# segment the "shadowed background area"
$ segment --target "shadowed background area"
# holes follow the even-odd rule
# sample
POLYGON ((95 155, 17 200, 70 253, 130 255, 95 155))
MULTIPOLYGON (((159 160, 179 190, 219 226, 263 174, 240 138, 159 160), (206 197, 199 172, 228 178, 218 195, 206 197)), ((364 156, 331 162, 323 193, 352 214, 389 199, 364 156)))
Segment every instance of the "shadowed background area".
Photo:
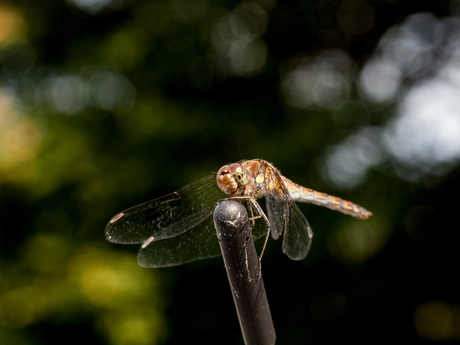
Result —
POLYGON ((460 188, 460 1, 346 0, 277 1, 147 0, 3 0, 0 9, 0 344, 60 344, 66 340, 113 345, 136 344, 242 344, 242 339, 222 258, 199 261, 172 268, 143 269, 136 262, 137 245, 123 246, 106 242, 103 229, 110 218, 123 209, 168 194, 218 169, 226 163, 259 157, 273 163, 285 176, 302 185, 358 203, 375 214, 365 222, 315 205, 299 205, 315 232, 310 254, 301 262, 290 261, 281 251, 281 241, 270 240, 262 262, 265 285, 279 344, 320 344, 347 341, 363 344, 397 339, 409 343, 455 343, 460 340, 459 243, 456 194, 460 188))

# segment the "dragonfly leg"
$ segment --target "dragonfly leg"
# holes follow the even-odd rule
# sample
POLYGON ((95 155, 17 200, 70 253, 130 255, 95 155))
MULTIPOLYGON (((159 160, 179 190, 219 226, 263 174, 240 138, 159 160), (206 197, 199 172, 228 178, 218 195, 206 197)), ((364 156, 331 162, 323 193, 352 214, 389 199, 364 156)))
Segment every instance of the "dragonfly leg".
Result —
POLYGON ((267 226, 268 231, 262 248, 261 253, 259 257, 259 267, 264 252, 267 244, 270 233, 270 223, 267 217, 264 212, 260 206, 254 198, 250 198, 249 200, 251 204, 255 209, 259 215, 258 218, 262 217, 264 220, 267 226))
POLYGON ((248 200, 248 207, 250 211, 251 216, 250 216, 249 220, 251 223, 251 227, 254 228, 255 224, 254 220, 259 219, 264 217, 261 215, 254 215, 254 208, 248 200))
POLYGON ((255 220, 253 207, 252 206, 250 202, 249 203, 249 199, 247 199, 248 208, 250 211, 250 216, 249 220, 250 222, 251 228, 254 228, 255 224, 255 223, 254 219, 255 220))
POLYGON ((230 199, 246 199, 251 207, 249 207, 251 214, 251 218, 248 218, 250 219, 252 228, 254 225, 254 219, 263 218, 267 226, 268 231, 265 239, 264 244, 259 257, 259 269, 260 271, 262 257, 269 239, 270 231, 270 223, 267 216, 266 215, 263 210, 257 202, 254 197, 248 196, 234 196, 229 198, 230 199), (256 216, 253 215, 253 210, 254 208, 258 215, 256 216))
POLYGON ((227 199, 247 199, 245 200, 249 199, 253 199, 253 197, 249 196, 232 196, 227 199))

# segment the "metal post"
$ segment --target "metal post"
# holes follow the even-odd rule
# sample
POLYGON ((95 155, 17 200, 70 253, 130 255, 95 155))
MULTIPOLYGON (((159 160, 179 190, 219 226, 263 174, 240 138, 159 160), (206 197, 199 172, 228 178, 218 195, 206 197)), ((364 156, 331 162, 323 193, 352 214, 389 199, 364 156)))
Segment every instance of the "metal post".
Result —
POLYGON ((230 285, 244 340, 246 345, 258 344, 263 345, 275 344, 276 336, 260 269, 259 262, 253 240, 246 208, 238 201, 228 199, 220 202, 214 212, 214 222, 219 240, 230 285))

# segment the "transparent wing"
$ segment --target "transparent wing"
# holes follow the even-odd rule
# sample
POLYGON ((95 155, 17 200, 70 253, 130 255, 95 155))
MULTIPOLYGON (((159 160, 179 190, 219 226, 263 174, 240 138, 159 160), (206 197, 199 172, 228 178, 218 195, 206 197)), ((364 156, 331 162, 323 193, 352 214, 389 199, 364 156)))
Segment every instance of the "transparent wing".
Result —
POLYGON ((138 261, 140 266, 145 267, 165 267, 179 265, 196 260, 214 257, 221 255, 220 248, 213 222, 211 217, 208 218, 190 230, 173 237, 152 242, 144 248, 142 246, 138 254, 138 261))
POLYGON ((296 204, 291 201, 289 211, 289 224, 284 234, 282 249, 285 254, 292 260, 303 260, 307 255, 311 245, 313 234, 312 230, 307 220, 296 204))
MULTIPOLYGON (((212 217, 209 217, 204 221, 188 231, 170 238, 153 242, 144 248, 141 247, 138 256, 138 261, 140 266, 153 268, 174 266, 184 264, 192 261, 220 256, 221 251, 212 217)), ((266 235, 267 229, 263 220, 257 220, 252 231, 254 240, 266 235)))
POLYGON ((225 198, 225 194, 217 187, 214 173, 207 176, 184 187, 176 192, 165 196, 139 205, 128 209, 118 214, 111 219, 107 225, 105 233, 108 240, 115 243, 129 244, 142 243, 148 240, 155 241, 176 236, 183 233, 206 220, 212 213, 216 204, 219 199, 225 198))
POLYGON ((311 228, 307 220, 296 204, 292 200, 288 190, 278 171, 270 166, 266 166, 265 176, 267 181, 266 196, 267 211, 273 238, 277 240, 284 230, 283 246, 283 251, 291 260, 300 260, 306 257, 310 248, 313 235, 311 228))
POLYGON ((289 201, 285 199, 281 198, 276 194, 267 194, 265 198, 266 198, 266 202, 267 214, 270 224, 270 228, 272 239, 276 240, 280 237, 283 232, 287 227, 287 223, 289 216, 289 201))
POLYGON ((288 225, 289 215, 289 205, 291 201, 290 195, 279 173, 273 168, 267 164, 264 167, 264 173, 266 181, 266 191, 265 196, 266 200, 267 214, 270 224, 270 229, 272 237, 275 241, 279 238, 288 225))
MULTIPOLYGON (((114 216, 106 226, 106 237, 110 242, 126 244, 143 244, 138 255, 138 263, 144 267, 165 267, 183 264, 191 261, 219 256, 221 252, 212 218, 212 214, 218 200, 228 197, 217 186, 214 173, 186 186, 174 193, 165 196, 128 209, 114 216)), ((257 221, 253 231, 254 240, 261 237, 268 231, 262 221, 257 221)))

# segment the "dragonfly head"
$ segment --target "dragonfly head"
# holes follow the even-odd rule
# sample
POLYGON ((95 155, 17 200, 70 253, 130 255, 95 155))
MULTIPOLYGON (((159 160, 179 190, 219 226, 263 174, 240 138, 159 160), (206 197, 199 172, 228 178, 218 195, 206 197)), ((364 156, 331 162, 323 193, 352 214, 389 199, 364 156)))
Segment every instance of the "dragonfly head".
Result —
POLYGON ((219 170, 216 177, 218 186, 222 191, 228 195, 235 196, 241 195, 248 184, 249 180, 248 174, 240 163, 232 163, 234 164, 226 165, 222 166, 219 170))

